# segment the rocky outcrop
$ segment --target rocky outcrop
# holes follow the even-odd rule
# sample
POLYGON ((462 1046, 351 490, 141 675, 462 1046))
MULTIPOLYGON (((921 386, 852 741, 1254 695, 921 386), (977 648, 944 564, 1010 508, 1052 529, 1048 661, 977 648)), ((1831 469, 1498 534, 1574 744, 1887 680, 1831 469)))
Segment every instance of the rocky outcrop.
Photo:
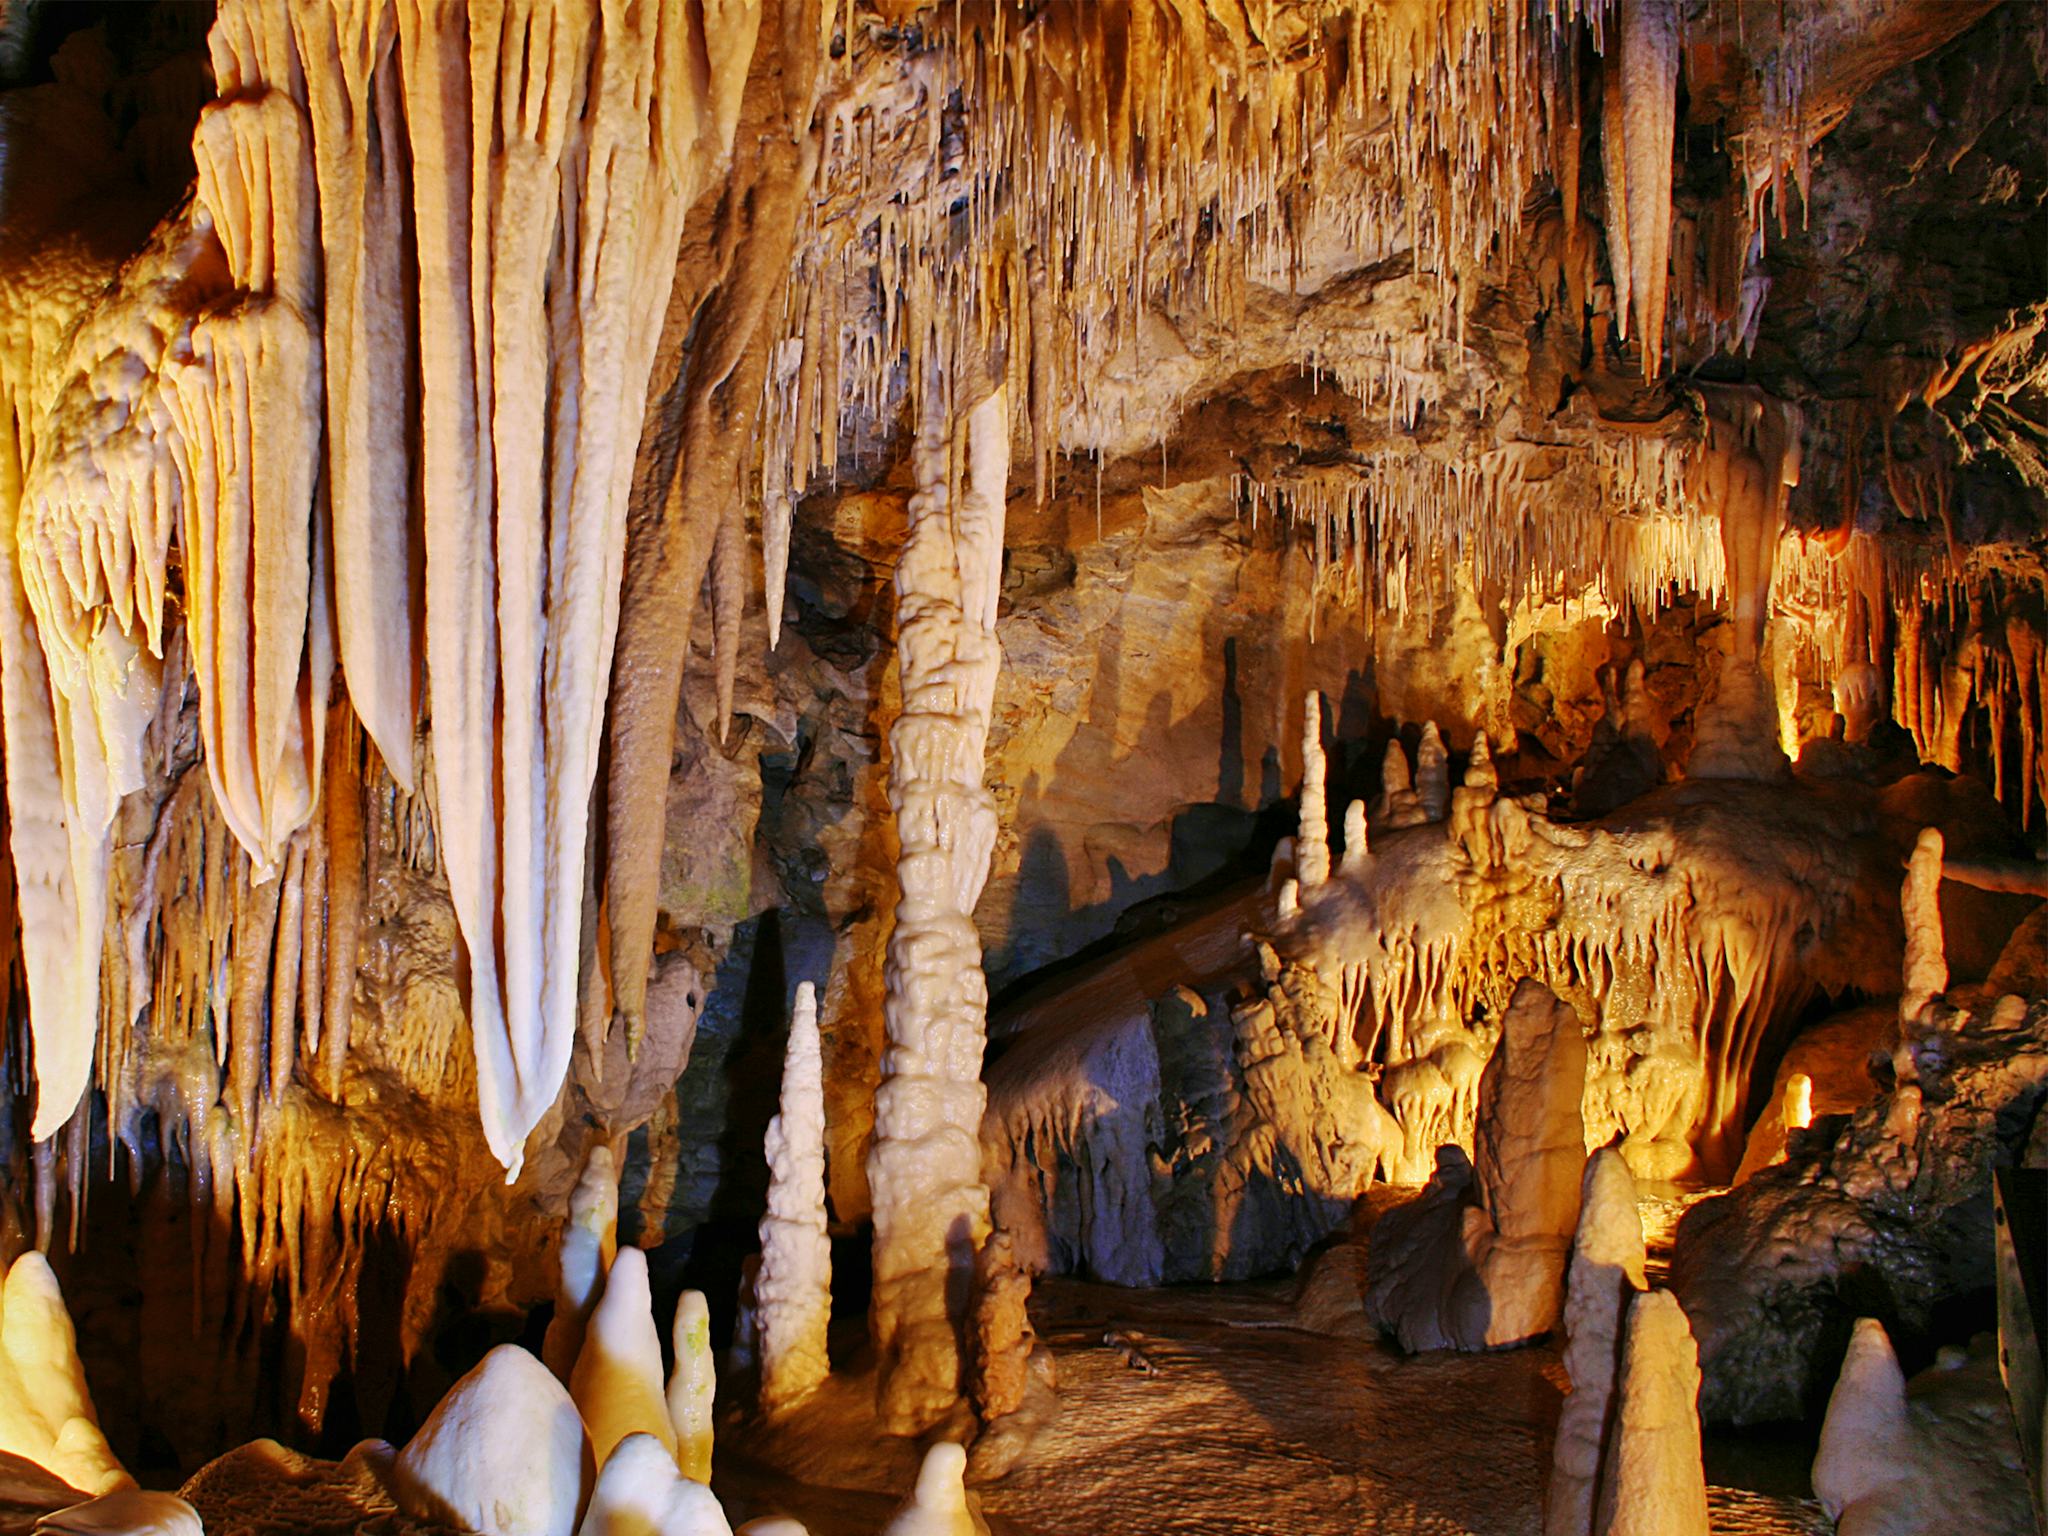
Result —
POLYGON ((1738 1189, 1694 1205, 1678 1226, 1670 1282, 1693 1320, 1703 1371, 1702 1409, 1709 1419, 1742 1423, 1788 1418, 1819 1409, 1840 1365, 1855 1317, 1874 1316, 1896 1337, 1925 1341, 1943 1304, 1993 1285, 1990 1168, 2018 1164, 2048 1093, 2048 999, 2028 1002, 2010 994, 1964 1007, 1939 997, 1922 1013, 1928 1027, 1912 1037, 1907 1053, 1915 1078, 1894 1081, 1829 1135, 1815 1130, 1795 1140, 1786 1161, 1758 1172, 1738 1189))

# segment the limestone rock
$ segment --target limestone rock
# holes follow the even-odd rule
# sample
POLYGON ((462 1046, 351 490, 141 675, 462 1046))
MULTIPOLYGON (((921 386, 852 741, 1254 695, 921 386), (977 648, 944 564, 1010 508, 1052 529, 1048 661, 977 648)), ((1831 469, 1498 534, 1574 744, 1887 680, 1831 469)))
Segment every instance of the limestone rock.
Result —
POLYGON ((2028 1129, 2048 1095, 2048 1001, 2006 1005, 1987 999, 1965 1010, 1938 999, 1925 1014, 1938 1024, 1916 1058, 1917 1083, 1895 1083, 1825 1135, 1798 1136, 1783 1163, 1762 1169, 1745 1183, 1688 1209, 1675 1235, 1671 1281, 1696 1330, 1704 1381, 1701 1411, 1711 1421, 1762 1422, 1818 1409, 1835 1377, 1841 1345, 1854 1318, 1870 1309, 1859 1276, 1883 1274, 1887 1309, 1878 1319, 1894 1332, 1917 1333, 1929 1327, 1941 1305, 1993 1285, 1991 1212, 1985 1170, 2021 1160, 2028 1129))
POLYGON ((533 1355, 515 1345, 501 1345, 452 1387, 397 1458, 393 1473, 400 1506, 415 1518, 490 1536, 572 1536, 594 1479, 590 1441, 575 1403, 557 1380, 533 1355))

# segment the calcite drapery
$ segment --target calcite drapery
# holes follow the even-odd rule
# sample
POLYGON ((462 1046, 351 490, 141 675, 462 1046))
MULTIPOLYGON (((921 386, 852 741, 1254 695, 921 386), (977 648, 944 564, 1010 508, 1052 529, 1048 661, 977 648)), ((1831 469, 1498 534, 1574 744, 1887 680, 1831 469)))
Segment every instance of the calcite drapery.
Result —
POLYGON ((988 1191, 982 1180, 979 1131, 987 1094, 980 1075, 985 1034, 986 984, 972 912, 988 873, 997 830, 995 806, 981 778, 1000 653, 995 629, 1009 463, 1008 397, 1000 386, 982 395, 957 426, 946 416, 940 375, 928 372, 914 452, 916 490, 908 503, 909 531, 896 571, 902 711, 891 728, 890 800, 897 819, 901 894, 886 962, 886 1046, 868 1169, 875 1207, 873 1330, 881 1357, 880 1404, 884 1423, 909 1432, 926 1428, 956 1402, 962 1386, 962 1293, 988 1226, 988 1191), (949 466, 958 432, 963 434, 967 468, 957 508, 949 504, 949 466))

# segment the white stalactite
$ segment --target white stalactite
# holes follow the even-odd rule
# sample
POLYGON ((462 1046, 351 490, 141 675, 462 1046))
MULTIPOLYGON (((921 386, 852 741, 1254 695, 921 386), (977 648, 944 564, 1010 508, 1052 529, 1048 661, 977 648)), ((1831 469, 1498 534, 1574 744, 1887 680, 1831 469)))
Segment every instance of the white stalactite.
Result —
POLYGON ((324 323, 327 456, 338 652, 352 706, 398 784, 414 789, 414 734, 421 702, 421 638, 417 631, 421 579, 413 549, 411 460, 407 447, 415 364, 410 304, 403 289, 405 204, 395 10, 387 0, 291 0, 290 15, 304 69, 325 270, 324 323))
POLYGON ((200 693, 200 725, 208 771, 223 818, 252 858, 259 881, 275 876, 291 835, 309 820, 317 799, 332 658, 332 617, 327 600, 322 469, 322 346, 315 324, 322 298, 316 183, 301 68, 286 12, 251 0, 223 4, 208 38, 218 97, 203 110, 192 142, 198 173, 197 201, 221 244, 237 299, 210 309, 193 323, 187 347, 164 368, 180 444, 187 642, 200 693))
POLYGON ((986 984, 972 912, 988 874, 997 828, 995 806, 981 778, 1000 653, 995 631, 1008 474, 1009 424, 1005 392, 998 387, 972 407, 964 424, 967 472, 957 516, 947 504, 953 431, 931 375, 914 445, 915 492, 908 502, 909 530, 896 570, 902 710, 891 730, 890 796, 898 826, 900 898, 885 969, 887 1038, 868 1170, 875 1211, 873 1329, 880 1356, 882 1421, 893 1430, 922 1431, 953 1407, 962 1389, 963 1302, 976 1253, 988 1230, 988 1192, 982 1181, 979 1133, 986 1095, 980 1075, 985 1038, 986 984))
POLYGON ((831 1249, 827 1227, 824 1141, 825 1125, 822 1061, 814 986, 807 980, 798 985, 785 1057, 778 1114, 770 1121, 765 1142, 770 1178, 767 1209, 760 1224, 761 1262, 755 1284, 761 1405, 772 1412, 807 1398, 829 1375, 827 1336, 830 1314, 831 1249))
POLYGON ((1644 378, 1653 380, 1662 370, 1662 349, 1669 278, 1672 172, 1681 36, 1679 0, 1622 0, 1620 26, 1621 123, 1606 125, 1604 133, 1620 127, 1625 165, 1626 251, 1615 257, 1630 267, 1629 296, 1633 301, 1644 378))
MULTIPOLYGON (((697 47, 721 44, 694 36, 686 8, 515 0, 502 17, 437 0, 399 0, 397 21, 419 243, 427 669, 444 870, 472 961, 471 1019, 485 1132, 495 1154, 516 1177, 526 1137, 557 1095, 573 1045, 588 815, 617 626, 627 485, 686 208, 722 149, 701 131, 697 47)), ((732 83, 712 70, 715 97, 732 83)))

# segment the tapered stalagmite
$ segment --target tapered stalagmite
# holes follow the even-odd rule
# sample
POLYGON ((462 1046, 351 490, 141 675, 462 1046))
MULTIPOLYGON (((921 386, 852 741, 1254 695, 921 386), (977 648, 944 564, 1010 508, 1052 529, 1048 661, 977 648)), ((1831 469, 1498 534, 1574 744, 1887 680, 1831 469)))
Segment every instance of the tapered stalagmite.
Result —
POLYGON ((1409 1349, 1487 1349, 1521 1344, 1555 1328, 1561 1313, 1567 1261, 1578 1219, 1585 1158, 1581 1108, 1588 1050, 1574 1010, 1538 981, 1525 979, 1517 987, 1502 1021, 1502 1037, 1480 1080, 1474 1156, 1469 1163, 1455 1144, 1438 1149, 1437 1173, 1421 1198, 1382 1217, 1368 1251, 1365 1315, 1409 1349))
POLYGON ((1416 753, 1415 788, 1424 821, 1432 823, 1443 821, 1447 814, 1450 801, 1448 757, 1437 724, 1432 720, 1424 724, 1416 753))
POLYGON ((711 1351, 708 1307, 703 1293, 690 1289, 680 1296, 672 1325, 672 1367, 665 1391, 667 1415, 673 1432, 678 1463, 686 1478, 709 1483, 714 1435, 713 1413, 716 1383, 716 1364, 711 1351))
POLYGON ((490 1536, 564 1536, 573 1530, 591 1488, 594 1470, 590 1441, 570 1396, 533 1355, 515 1345, 500 1345, 449 1390, 396 1460, 393 1479, 400 1509, 414 1518, 490 1536))
POLYGON ((902 709, 891 729, 890 797, 898 827, 900 897, 886 965, 886 1046, 868 1169, 875 1210, 872 1328, 880 1354, 880 1403, 884 1424, 895 1430, 922 1430, 950 1409, 962 1390, 963 1305, 976 1252, 988 1229, 988 1192, 981 1179, 979 1132, 986 1094, 980 1075, 985 1033, 986 985, 972 912, 987 876, 997 830, 995 806, 981 778, 1000 652, 995 630, 1008 473, 1009 424, 1005 392, 997 387, 974 404, 958 427, 945 418, 934 377, 928 380, 914 451, 916 489, 908 504, 909 532, 896 569, 902 709), (958 509, 948 508, 948 449, 962 430, 967 468, 958 509))
POLYGON ((602 1296, 592 1313, 570 1382, 570 1392, 589 1432, 594 1457, 601 1466, 615 1446, 632 1433, 650 1434, 674 1455, 677 1446, 664 1392, 660 1342, 653 1316, 646 1257, 640 1249, 625 1248, 616 1255, 605 1278, 602 1296))
POLYGON ((1563 1362, 1571 1383, 1560 1412, 1545 1503, 1544 1536, 1592 1536, 1599 1473, 1612 1424, 1624 1320, 1632 1298, 1643 1287, 1646 1254, 1634 1180, 1618 1150, 1603 1147, 1586 1163, 1580 1215, 1569 1268, 1563 1318, 1566 1340, 1563 1362))
POLYGON ((730 1536, 730 1526, 715 1496, 701 1481, 682 1476, 669 1449, 648 1434, 632 1434, 620 1442, 599 1471, 586 1512, 577 1528, 577 1536, 730 1536))
POLYGON ((609 1147, 601 1143, 592 1148, 571 1199, 569 1215, 563 1226, 557 1258, 558 1271, 553 1313, 543 1342, 542 1359, 552 1372, 567 1386, 581 1350, 589 1318, 601 1295, 607 1273, 615 1255, 619 1192, 614 1159, 609 1147))
POLYGON ((798 985, 785 1058, 779 1110, 766 1134, 766 1155, 770 1173, 768 1207, 760 1225, 761 1262, 754 1288, 757 1309, 761 1404, 771 1411, 796 1403, 813 1392, 829 1372, 827 1337, 831 1306, 831 1251, 826 1219, 823 1078, 814 986, 808 980, 798 985))
POLYGON ((1639 1294, 1628 1308, 1614 1421, 1602 1471, 1594 1530, 1601 1536, 1706 1536, 1709 1530, 1698 1411, 1700 1376, 1695 1342, 1684 1309, 1670 1292, 1658 1290, 1639 1294))
POLYGON ((1321 886, 1329 878, 1330 866, 1326 788, 1326 760, 1322 742, 1322 698, 1312 691, 1305 700, 1302 744, 1303 768, 1299 807, 1299 823, 1296 847, 1296 870, 1303 892, 1321 886))
POLYGON ((1948 972, 1939 897, 1943 865, 1943 838, 1938 828, 1922 828, 1910 859, 1901 897, 1905 942, 1904 976, 1899 1006, 1901 1023, 1909 1028, 1915 1025, 1930 1002, 1948 987, 1948 972))
POLYGON ((968 1503, 964 1485, 966 1455, 962 1446, 943 1442, 931 1446, 923 1459, 913 1494, 884 1527, 880 1536, 977 1536, 979 1528, 968 1503))
POLYGON ((1913 1468, 1912 1428, 1908 1414, 1905 1379, 1883 1324, 1873 1317, 1857 1321, 1840 1372, 1830 1396, 1812 1471, 1812 1489, 1832 1518, 1841 1519, 1850 1506, 1868 1501, 1882 1501, 1913 1468))

